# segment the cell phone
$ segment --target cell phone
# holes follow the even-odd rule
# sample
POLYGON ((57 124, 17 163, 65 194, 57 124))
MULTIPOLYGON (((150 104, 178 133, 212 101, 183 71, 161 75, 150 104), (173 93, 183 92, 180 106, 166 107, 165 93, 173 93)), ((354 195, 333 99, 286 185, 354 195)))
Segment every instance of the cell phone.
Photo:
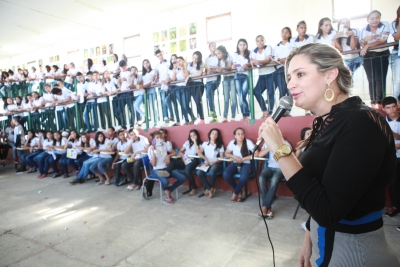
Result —
POLYGON ((155 146, 156 146, 157 143, 156 140, 152 140, 152 145, 155 146))

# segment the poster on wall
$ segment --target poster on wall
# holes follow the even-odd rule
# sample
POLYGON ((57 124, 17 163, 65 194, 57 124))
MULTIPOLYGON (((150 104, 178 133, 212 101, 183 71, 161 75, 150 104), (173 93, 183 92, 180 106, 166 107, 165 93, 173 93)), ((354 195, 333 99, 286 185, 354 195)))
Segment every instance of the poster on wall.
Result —
POLYGON ((189 29, 190 35, 195 35, 197 32, 197 28, 196 23, 190 23, 189 25, 189 29))
POLYGON ((197 38, 190 38, 189 41, 190 45, 190 49, 196 49, 197 48, 196 39, 197 38))
POLYGON ((155 45, 154 48, 154 53, 155 51, 160 49, 160 46, 159 45, 155 45))
POLYGON ((59 61, 59 55, 57 55, 54 57, 54 61, 57 62, 59 61))
POLYGON ((172 40, 176 39, 176 27, 172 28, 170 28, 169 31, 169 39, 172 40))
POLYGON ((84 49, 84 58, 88 58, 88 49, 84 49))
POLYGON ((110 55, 114 54, 113 48, 113 44, 109 44, 109 53, 110 55))
POLYGON ((154 43, 158 43, 159 41, 159 32, 154 32, 153 35, 153 41, 154 43))
POLYGON ((22 64, 22 69, 25 70, 25 64, 22 64))
POLYGON ((100 56, 100 47, 96 47, 96 56, 100 56))
POLYGON ((113 63, 114 59, 112 55, 110 56, 108 56, 107 59, 107 63, 113 63))
POLYGON ((83 67, 87 67, 88 65, 88 61, 86 58, 83 62, 83 67))
POLYGON ((43 64, 43 60, 42 59, 38 60, 39 67, 40 66, 44 65, 43 64))
POLYGON ((179 37, 185 37, 186 35, 186 28, 187 27, 184 26, 180 27, 179 32, 179 37))
POLYGON ((52 63, 53 61, 53 57, 49 57, 49 63, 52 63))
POLYGON ((186 50, 186 40, 180 40, 179 44, 180 48, 179 52, 180 51, 181 52, 185 52, 186 50))
POLYGON ((96 58, 93 59, 93 64, 98 64, 98 59, 96 58))
POLYGON ((107 53, 106 45, 103 45, 102 48, 102 55, 106 55, 107 53))
POLYGON ((15 70, 15 66, 12 66, 13 73, 15 70))
POLYGON ((161 47, 161 49, 160 49, 164 55, 167 55, 168 53, 168 49, 166 44, 162 44, 161 47))
POLYGON ((170 48, 171 54, 177 53, 177 43, 175 42, 171 42, 170 44, 170 48))
POLYGON ((161 31, 161 41, 167 41, 168 40, 167 31, 168 30, 163 30, 165 31, 161 31))
POLYGON ((94 57, 95 53, 95 48, 90 48, 90 56, 91 58, 94 57))

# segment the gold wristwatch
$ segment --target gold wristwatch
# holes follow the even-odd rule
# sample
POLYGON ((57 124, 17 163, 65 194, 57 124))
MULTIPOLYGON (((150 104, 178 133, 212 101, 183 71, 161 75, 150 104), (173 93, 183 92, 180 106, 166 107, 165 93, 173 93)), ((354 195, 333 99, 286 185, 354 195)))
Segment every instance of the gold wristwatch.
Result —
POLYGON ((273 158, 277 161, 282 157, 289 156, 292 152, 292 151, 291 147, 285 144, 281 144, 278 149, 274 154, 273 158))

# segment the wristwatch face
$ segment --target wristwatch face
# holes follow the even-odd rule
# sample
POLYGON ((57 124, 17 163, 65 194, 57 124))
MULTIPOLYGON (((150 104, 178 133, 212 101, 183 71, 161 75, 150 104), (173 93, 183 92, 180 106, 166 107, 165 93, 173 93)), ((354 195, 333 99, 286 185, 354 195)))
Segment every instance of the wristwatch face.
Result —
POLYGON ((290 154, 292 150, 291 149, 288 145, 284 144, 280 146, 280 148, 283 153, 287 155, 288 154, 290 154))

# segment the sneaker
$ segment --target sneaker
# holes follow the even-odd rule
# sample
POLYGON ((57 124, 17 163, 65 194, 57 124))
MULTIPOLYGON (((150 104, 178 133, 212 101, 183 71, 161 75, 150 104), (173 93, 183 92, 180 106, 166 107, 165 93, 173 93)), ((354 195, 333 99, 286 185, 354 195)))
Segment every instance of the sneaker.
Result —
POLYGON ((25 172, 26 170, 26 168, 19 168, 15 171, 18 172, 25 172))
POLYGON ((132 185, 130 185, 125 189, 132 191, 134 189, 132 185))
POLYGON ((205 123, 204 119, 202 119, 196 124, 200 125, 201 124, 205 124, 205 123))
POLYGON ((118 186, 120 186, 124 184, 125 184, 127 176, 126 178, 126 176, 122 176, 119 183, 118 182, 118 186))
POLYGON ((396 230, 399 231, 400 231, 400 226, 396 227, 396 230))
POLYGON ((172 196, 171 198, 167 198, 163 201, 166 203, 170 204, 174 204, 175 202, 175 200, 172 196))
POLYGON ((218 119, 217 118, 213 118, 208 122, 211 123, 218 123, 218 119))
POLYGON ((82 179, 75 179, 69 182, 69 183, 73 185, 79 183, 84 183, 84 180, 82 179))
POLYGON ((149 198, 149 196, 147 192, 147 188, 144 186, 143 185, 142 191, 142 195, 145 200, 148 200, 149 198))
POLYGON ((392 207, 389 211, 385 213, 386 216, 391 217, 395 216, 396 214, 400 212, 398 208, 394 207, 392 207))
POLYGON ((159 177, 169 177, 170 176, 169 172, 168 172, 164 170, 160 170, 162 171, 158 171, 157 174, 159 177))
POLYGON ((301 225, 301 227, 305 230, 303 231, 307 231, 306 224, 306 222, 303 222, 301 225))

